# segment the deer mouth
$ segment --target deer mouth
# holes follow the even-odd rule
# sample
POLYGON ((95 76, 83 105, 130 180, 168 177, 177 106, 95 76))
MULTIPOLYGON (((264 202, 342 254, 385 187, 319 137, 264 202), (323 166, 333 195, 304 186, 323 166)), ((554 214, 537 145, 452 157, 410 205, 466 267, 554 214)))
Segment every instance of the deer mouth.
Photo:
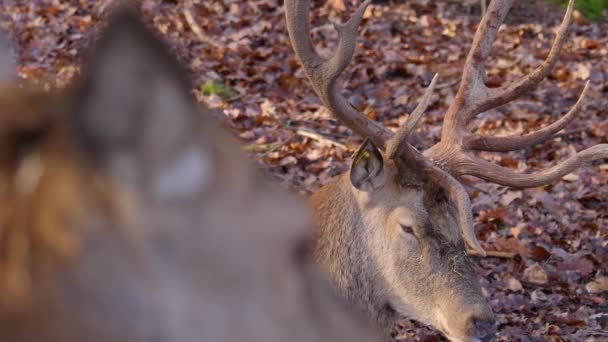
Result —
POLYGON ((474 305, 469 312, 446 316, 443 312, 437 312, 438 323, 436 326, 451 342, 486 342, 493 341, 496 331, 496 326, 493 315, 485 305, 474 305), (451 319, 447 317, 456 317, 451 319), (462 319, 463 315, 466 318, 462 319))

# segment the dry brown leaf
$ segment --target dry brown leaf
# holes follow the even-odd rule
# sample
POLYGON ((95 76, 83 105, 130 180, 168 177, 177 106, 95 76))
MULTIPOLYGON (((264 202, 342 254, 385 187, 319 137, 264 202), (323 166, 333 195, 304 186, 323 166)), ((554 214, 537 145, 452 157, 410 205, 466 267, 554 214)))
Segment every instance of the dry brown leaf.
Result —
POLYGON ((565 181, 572 182, 578 181, 580 177, 576 174, 572 173, 570 173, 566 175, 561 178, 565 181))
POLYGON ((603 276, 605 277, 599 277, 595 280, 588 283, 587 283, 585 287, 589 293, 595 293, 608 292, 608 277, 603 276))
POLYGON ((523 290, 523 287, 521 283, 518 279, 512 277, 508 279, 506 283, 508 288, 513 291, 519 291, 523 290))
POLYGON ((513 200, 522 198, 522 191, 507 191, 506 193, 501 196, 499 201, 501 205, 506 206, 508 206, 513 200))
POLYGON ((536 263, 531 266, 525 269, 523 279, 529 282, 536 284, 543 285, 548 283, 548 276, 545 270, 537 263, 536 263))
POLYGON ((327 4, 334 10, 338 12, 342 12, 346 10, 346 6, 345 5, 344 0, 327 0, 327 4))

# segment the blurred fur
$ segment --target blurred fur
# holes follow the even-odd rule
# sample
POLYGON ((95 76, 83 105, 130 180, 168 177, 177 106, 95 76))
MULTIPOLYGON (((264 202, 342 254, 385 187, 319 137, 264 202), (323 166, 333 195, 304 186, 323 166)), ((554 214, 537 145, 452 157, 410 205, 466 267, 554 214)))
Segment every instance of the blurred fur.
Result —
POLYGON ((50 92, 28 85, 5 81, 0 87, 0 340, 61 342, 84 341, 266 341, 376 341, 375 333, 339 299, 309 257, 306 246, 310 238, 310 219, 303 203, 264 182, 230 135, 214 122, 207 108, 198 106, 191 97, 184 73, 156 37, 139 21, 137 13, 130 10, 115 14, 83 69, 83 77, 64 90, 50 92))

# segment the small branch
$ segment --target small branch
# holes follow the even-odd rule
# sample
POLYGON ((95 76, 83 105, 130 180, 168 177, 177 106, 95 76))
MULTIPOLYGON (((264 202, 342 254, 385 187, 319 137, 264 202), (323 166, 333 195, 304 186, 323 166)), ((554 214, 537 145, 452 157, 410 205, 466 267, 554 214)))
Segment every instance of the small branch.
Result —
POLYGON ((435 88, 435 89, 439 89, 448 88, 458 84, 461 80, 461 78, 459 77, 457 77, 453 79, 437 85, 435 88))
POLYGON ((276 142, 272 143, 260 144, 255 144, 255 143, 243 146, 242 149, 247 152, 258 153, 266 153, 270 152, 283 145, 283 142, 276 142))
MULTIPOLYGON (((515 252, 510 252, 492 251, 486 250, 486 256, 490 257, 503 258, 510 259, 514 258, 519 254, 515 252)), ((471 256, 484 256, 479 253, 479 252, 472 250, 468 250, 468 254, 471 256)))
POLYGON ((276 123, 283 128, 287 129, 292 131, 298 135, 319 141, 328 143, 332 145, 343 149, 348 150, 347 146, 330 137, 321 134, 309 129, 303 128, 296 128, 292 127, 286 122, 276 115, 276 113, 272 110, 264 112, 268 115, 273 118, 276 123))
POLYGON ((183 10, 183 14, 187 23, 190 27, 191 31, 195 34, 200 41, 214 47, 219 47, 221 44, 217 42, 212 38, 205 34, 201 28, 196 22, 190 10, 186 8, 183 10))
POLYGON ((299 128, 301 129, 294 129, 295 133, 301 136, 328 143, 337 147, 341 148, 345 150, 348 150, 347 146, 333 139, 310 130, 299 128))

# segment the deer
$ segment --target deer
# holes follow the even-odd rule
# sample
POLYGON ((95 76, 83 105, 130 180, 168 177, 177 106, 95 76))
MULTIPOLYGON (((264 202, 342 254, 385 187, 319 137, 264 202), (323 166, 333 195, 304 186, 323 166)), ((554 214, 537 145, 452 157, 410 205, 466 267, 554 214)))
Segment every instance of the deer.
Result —
POLYGON ((0 340, 18 342, 137 341, 356 341, 380 341, 377 331, 337 295, 310 255, 311 218, 303 202, 271 185, 247 158, 234 137, 213 118, 208 108, 192 98, 187 74, 156 33, 143 23, 137 9, 114 9, 82 68, 82 74, 64 89, 52 89, 10 76, 16 71, 6 47, 0 49, 0 158, 0 340))
POLYGON ((482 180, 513 188, 536 187, 552 183, 577 168, 593 161, 608 158, 608 144, 599 144, 579 152, 552 167, 534 173, 521 173, 492 163, 476 155, 476 151, 505 152, 522 149, 549 140, 577 116, 589 87, 588 82, 575 105, 560 119, 541 129, 518 136, 492 136, 473 133, 468 126, 475 117, 513 100, 537 86, 549 73, 557 60, 572 19, 574 1, 570 0, 547 59, 529 74, 511 83, 491 88, 486 85, 485 64, 498 31, 512 4, 513 0, 492 0, 480 23, 465 62, 458 91, 445 113, 440 141, 422 152, 409 143, 418 121, 424 113, 437 80, 437 74, 405 123, 394 132, 360 112, 341 94, 338 79, 352 59, 356 45, 357 31, 370 0, 363 2, 347 22, 334 24, 338 37, 336 48, 328 58, 320 57, 310 37, 309 0, 285 0, 285 15, 289 37, 297 58, 321 103, 341 122, 365 140, 353 154, 349 170, 338 176, 312 195, 309 200, 315 220, 314 258, 332 278, 336 291, 366 312, 372 321, 384 331, 388 331, 405 316, 436 328, 451 341, 487 341, 495 336, 496 326, 494 316, 481 291, 467 248, 482 257, 486 254, 475 234, 471 202, 462 180, 462 176, 472 176, 482 180))

